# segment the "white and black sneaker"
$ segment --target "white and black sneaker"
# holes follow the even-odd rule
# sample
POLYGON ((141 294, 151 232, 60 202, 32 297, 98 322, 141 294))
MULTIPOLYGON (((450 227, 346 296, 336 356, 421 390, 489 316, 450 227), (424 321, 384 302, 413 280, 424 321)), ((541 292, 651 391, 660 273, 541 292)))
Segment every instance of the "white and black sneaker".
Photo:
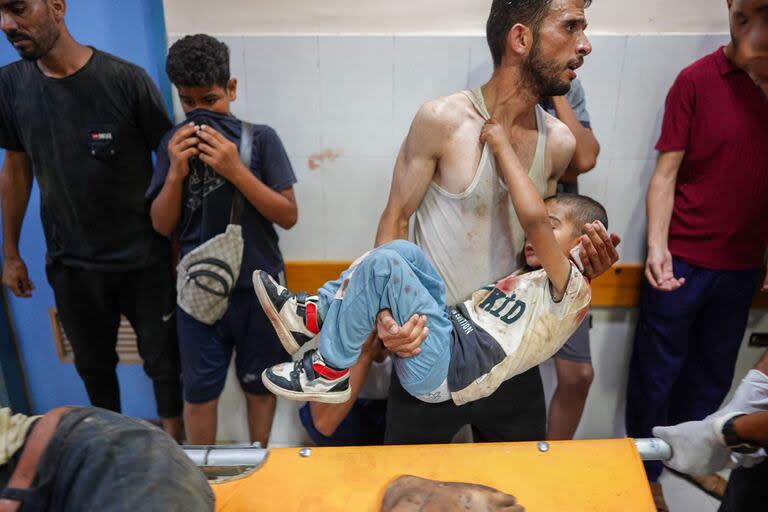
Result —
POLYGON ((262 374, 262 380, 267 389, 276 395, 292 400, 321 402, 328 403, 342 403, 347 401, 350 397, 351 392, 349 384, 350 369, 336 370, 326 365, 318 351, 310 348, 299 361, 279 364, 265 370, 262 374))
POLYGON ((314 338, 320 332, 320 320, 317 313, 318 296, 309 296, 304 292, 294 293, 278 283, 267 273, 257 269, 253 274, 253 283, 256 294, 262 307, 272 324, 286 351, 291 355, 295 353, 305 344, 314 338))

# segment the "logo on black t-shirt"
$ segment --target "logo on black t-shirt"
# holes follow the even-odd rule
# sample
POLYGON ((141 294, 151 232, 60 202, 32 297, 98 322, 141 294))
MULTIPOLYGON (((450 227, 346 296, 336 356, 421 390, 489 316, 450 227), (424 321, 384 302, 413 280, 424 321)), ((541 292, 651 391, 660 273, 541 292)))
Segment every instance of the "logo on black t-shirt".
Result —
POLYGON ((189 195, 186 206, 193 212, 201 206, 204 198, 225 184, 226 180, 219 175, 209 166, 196 157, 192 157, 189 161, 190 168, 190 172, 188 180, 188 189, 189 195))

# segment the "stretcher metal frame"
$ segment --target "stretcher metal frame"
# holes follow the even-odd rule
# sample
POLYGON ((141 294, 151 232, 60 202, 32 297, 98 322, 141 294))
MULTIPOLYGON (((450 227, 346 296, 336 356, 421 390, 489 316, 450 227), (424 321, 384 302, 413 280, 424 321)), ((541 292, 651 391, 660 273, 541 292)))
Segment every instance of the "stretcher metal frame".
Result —
MULTIPOLYGON (((186 454, 198 467, 206 468, 251 467, 261 465, 267 457, 269 450, 256 445, 213 445, 211 446, 187 446, 183 447, 186 454)), ((638 453, 643 461, 663 461, 671 458, 672 452, 670 445, 661 439, 655 438, 647 438, 645 439, 636 439, 635 443, 638 453)), ((299 448, 299 455, 303 457, 310 457, 312 453, 312 448, 299 448)), ((538 449, 543 452, 548 451, 549 445, 545 442, 539 442, 538 449)))

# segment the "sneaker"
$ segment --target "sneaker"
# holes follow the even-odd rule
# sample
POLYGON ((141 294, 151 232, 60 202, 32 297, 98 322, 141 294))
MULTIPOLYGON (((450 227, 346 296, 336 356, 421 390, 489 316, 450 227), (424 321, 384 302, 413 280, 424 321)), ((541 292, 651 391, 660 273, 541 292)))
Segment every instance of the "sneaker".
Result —
POLYGON ((253 272, 253 283, 256 294, 262 307, 272 324, 286 351, 291 355, 295 353, 305 344, 314 338, 320 332, 320 321, 317 314, 318 296, 309 296, 304 292, 295 294, 275 281, 269 274, 260 270, 253 272))
POLYGON ((326 365, 316 348, 306 352, 302 358, 297 361, 279 364, 265 370, 262 374, 262 380, 267 389, 276 395, 293 400, 322 402, 327 403, 342 403, 347 401, 351 394, 349 383, 350 369, 336 370, 326 365))

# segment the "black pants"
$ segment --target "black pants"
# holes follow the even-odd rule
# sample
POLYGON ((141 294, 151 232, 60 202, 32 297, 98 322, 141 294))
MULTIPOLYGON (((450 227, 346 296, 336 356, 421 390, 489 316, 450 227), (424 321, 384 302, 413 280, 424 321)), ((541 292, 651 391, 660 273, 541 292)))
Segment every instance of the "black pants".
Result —
POLYGON ((47 266, 48 279, 53 289, 60 319, 74 352, 76 368, 84 383, 92 405, 121 413, 120 393, 116 371, 118 360, 116 351, 117 335, 121 314, 126 315, 137 335, 139 353, 144 362, 144 370, 153 383, 158 414, 162 419, 181 415, 182 405, 179 357, 175 317, 175 288, 169 266, 166 261, 144 269, 118 272, 94 271, 57 264, 47 266))
POLYGON ((423 402, 407 393, 402 387, 394 371, 393 373, 387 410, 387 418, 385 444, 436 444, 449 443, 460 428, 467 424, 472 426, 474 441, 479 442, 501 442, 543 440, 546 432, 546 409, 542 384, 539 369, 536 367, 503 383, 494 394, 486 398, 460 406, 455 405, 452 401, 435 404, 423 402))
POLYGON ((760 512, 768 509, 768 461, 751 468, 740 468, 733 471, 730 476, 728 486, 720 507, 719 512, 760 512))

